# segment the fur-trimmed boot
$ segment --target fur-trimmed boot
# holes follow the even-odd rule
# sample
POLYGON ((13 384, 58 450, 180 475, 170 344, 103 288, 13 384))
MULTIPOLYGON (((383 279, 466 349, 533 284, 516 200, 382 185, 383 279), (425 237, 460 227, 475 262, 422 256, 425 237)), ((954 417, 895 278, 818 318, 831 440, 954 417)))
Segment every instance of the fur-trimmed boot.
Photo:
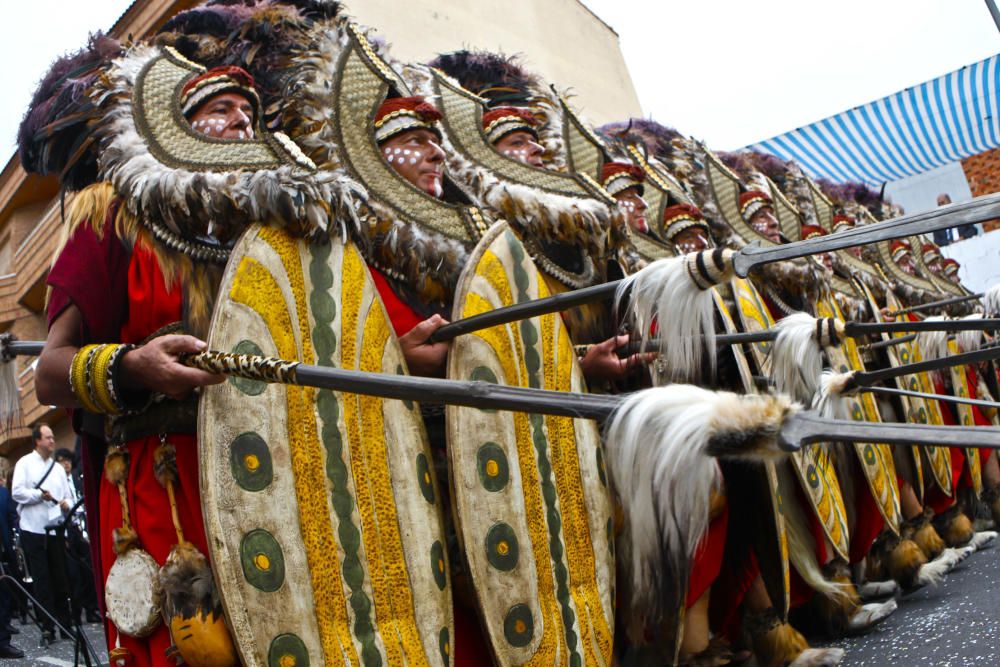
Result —
POLYGON ((764 612, 747 617, 745 625, 750 637, 755 657, 760 667, 824 667, 838 664, 844 655, 843 649, 835 648, 811 649, 805 637, 789 624, 781 620, 772 607, 764 612))
POLYGON ((748 651, 737 651, 722 637, 713 637, 705 650, 680 662, 680 667, 721 667, 727 665, 743 663, 751 656, 748 651))
POLYGON ((936 559, 944 550, 947 546, 935 528, 932 522, 933 512, 930 508, 925 508, 923 513, 903 523, 901 527, 901 538, 914 541, 920 548, 928 561, 936 559))
POLYGON ((1000 530, 1000 485, 984 489, 981 496, 981 500, 988 508, 994 524, 994 530, 1000 530))
POLYGON ((937 585, 942 581, 943 577, 975 549, 969 547, 958 549, 946 548, 937 559, 928 562, 919 546, 913 540, 904 540, 888 531, 884 531, 873 544, 868 557, 868 572, 875 580, 886 575, 891 576, 905 592, 911 591, 927 585, 937 585))
POLYGON ((948 546, 954 548, 962 547, 970 542, 975 534, 971 520, 964 512, 960 503, 956 503, 933 519, 934 527, 948 546))

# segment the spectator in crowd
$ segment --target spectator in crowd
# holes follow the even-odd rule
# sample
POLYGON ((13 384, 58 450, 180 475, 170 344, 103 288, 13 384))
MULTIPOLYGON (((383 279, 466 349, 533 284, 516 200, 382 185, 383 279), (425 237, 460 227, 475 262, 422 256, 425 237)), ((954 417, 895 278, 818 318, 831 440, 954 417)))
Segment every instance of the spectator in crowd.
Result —
POLYGON ((65 471, 71 493, 71 508, 75 508, 74 515, 66 523, 66 532, 67 568, 70 585, 71 614, 75 623, 81 619, 81 612, 86 611, 86 622, 100 622, 94 585, 89 543, 80 519, 83 515, 82 503, 83 483, 81 475, 74 471, 74 452, 65 448, 59 448, 55 454, 56 462, 62 466, 65 471))
MULTIPOLYGON (((16 559, 14 552, 12 533, 17 518, 15 505, 6 486, 6 477, 0 474, 0 538, 2 538, 2 558, 4 562, 4 573, 13 573, 13 565, 16 559)), ((0 585, 0 659, 23 658, 25 653, 11 644, 11 635, 20 633, 11 624, 12 611, 16 603, 13 590, 5 583, 0 585)))
MULTIPOLYGON (((934 242, 940 247, 947 245, 957 240, 963 240, 977 236, 979 234, 979 230, 976 224, 968 224, 955 228, 938 230, 933 233, 934 242), (957 231, 957 238, 954 236, 957 231)), ((946 193, 938 194, 937 203, 938 207, 948 205, 952 203, 950 196, 946 193)))
MULTIPOLYGON (((57 465, 53 455, 56 448, 53 432, 47 424, 39 423, 32 429, 33 451, 19 459, 15 465, 12 486, 13 499, 18 505, 21 544, 34 585, 35 598, 47 613, 39 613, 44 638, 50 641, 55 638, 55 628, 49 615, 53 616, 65 629, 69 623, 67 568, 62 534, 46 529, 51 523, 61 521, 63 514, 71 508, 72 492, 63 467, 57 465)), ((71 636, 63 632, 64 639, 71 636)))

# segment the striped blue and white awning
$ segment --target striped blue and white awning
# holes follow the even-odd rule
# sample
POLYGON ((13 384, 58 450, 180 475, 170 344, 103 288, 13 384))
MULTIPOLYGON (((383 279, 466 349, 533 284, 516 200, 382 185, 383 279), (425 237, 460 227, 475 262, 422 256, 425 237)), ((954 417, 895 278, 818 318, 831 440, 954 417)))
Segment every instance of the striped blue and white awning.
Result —
POLYGON ((785 159, 796 160, 812 177, 825 177, 835 181, 860 181, 876 186, 884 182, 902 179, 1000 146, 1000 114, 997 107, 1000 88, 1000 54, 932 80, 753 145, 747 148, 771 153, 785 159))

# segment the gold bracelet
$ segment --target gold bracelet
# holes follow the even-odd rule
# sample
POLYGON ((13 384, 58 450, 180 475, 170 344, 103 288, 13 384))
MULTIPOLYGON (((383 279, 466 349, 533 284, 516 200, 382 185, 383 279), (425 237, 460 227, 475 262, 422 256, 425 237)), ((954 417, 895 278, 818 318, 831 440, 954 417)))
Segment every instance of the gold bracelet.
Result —
POLYGON ((100 408, 102 413, 116 415, 120 413, 121 409, 112 398, 109 388, 109 373, 110 363, 121 344, 108 344, 100 347, 94 354, 91 373, 89 377, 89 387, 91 396, 100 408))
POLYGON ((71 390, 76 399, 85 410, 96 413, 100 413, 100 409, 93 400, 89 391, 87 374, 90 358, 100 345, 92 344, 80 348, 74 356, 71 364, 70 377, 71 390))

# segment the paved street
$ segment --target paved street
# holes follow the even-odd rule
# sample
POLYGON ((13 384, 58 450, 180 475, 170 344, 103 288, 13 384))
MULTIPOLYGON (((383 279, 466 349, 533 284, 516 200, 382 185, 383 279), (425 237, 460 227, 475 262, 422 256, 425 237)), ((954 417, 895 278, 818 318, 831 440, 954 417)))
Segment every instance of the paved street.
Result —
POLYGON ((945 667, 992 666, 1000 664, 1000 548, 994 546, 971 556, 949 575, 938 589, 923 589, 899 600, 899 610, 868 635, 832 643, 847 652, 841 665, 847 667, 926 666, 945 667))
MULTIPOLYGON (((47 647, 42 646, 40 631, 29 622, 25 627, 20 624, 20 619, 15 619, 13 625, 22 632, 12 637, 12 643, 25 652, 26 657, 22 659, 0 660, 0 665, 28 665, 42 667, 71 667, 74 663, 74 640, 59 640, 47 647)), ((102 625, 94 623, 83 626, 85 633, 96 651, 102 665, 107 665, 107 654, 102 625)), ((86 665, 81 654, 80 665, 86 665)))

